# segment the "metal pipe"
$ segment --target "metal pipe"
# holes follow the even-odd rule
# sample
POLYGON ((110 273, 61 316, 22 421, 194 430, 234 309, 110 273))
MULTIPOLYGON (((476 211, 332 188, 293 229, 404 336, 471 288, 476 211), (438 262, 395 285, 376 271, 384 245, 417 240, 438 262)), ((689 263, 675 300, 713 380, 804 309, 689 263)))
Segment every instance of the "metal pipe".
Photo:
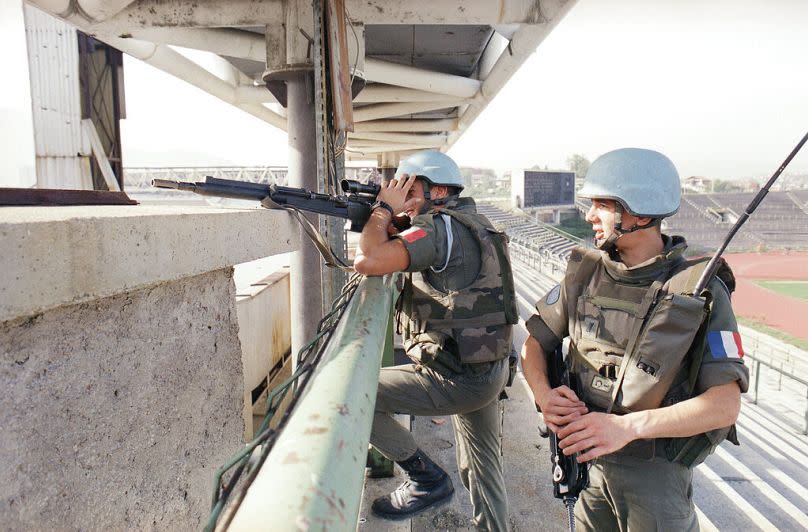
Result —
MULTIPOLYGON (((169 44, 198 50, 207 51, 224 56, 248 59, 260 62, 266 62, 266 43, 263 35, 248 31, 231 28, 178 28, 148 27, 146 28, 133 28, 126 32, 127 37, 162 44, 169 44)), ((103 34, 108 32, 99 32, 103 34)))
MULTIPOLYGON (((418 102, 445 102, 447 107, 463 103, 464 99, 453 96, 439 94, 407 88, 391 86, 371 86, 363 89, 353 101, 357 103, 418 102)), ((271 93, 262 86, 250 85, 240 85, 237 89, 237 96, 239 101, 254 103, 268 103, 277 101, 271 93)))
POLYGON ((385 348, 393 294, 392 276, 365 278, 360 284, 312 376, 305 392, 245 496, 229 527, 233 531, 266 529, 279 530, 314 530, 355 531, 359 509, 382 352, 385 348))
POLYGON ((268 103, 277 103, 277 99, 272 94, 265 86, 247 85, 239 85, 235 87, 235 101, 239 103, 251 103, 255 104, 268 103))
POLYGON ((450 95, 446 95, 417 89, 395 86, 381 86, 371 85, 364 88, 353 101, 357 103, 409 102, 426 102, 445 101, 451 104, 456 105, 462 102, 463 98, 450 95))
POLYGON ((350 142, 346 151, 356 156, 361 155, 367 155, 369 160, 375 159, 377 154, 387 152, 410 152, 422 150, 428 148, 438 148, 442 145, 436 144, 431 146, 427 145, 399 144, 383 144, 367 146, 358 146, 354 147, 350 142))
MULTIPOLYGON (((287 80, 288 142, 289 153, 288 160, 288 178, 289 186, 300 187, 310 190, 318 190, 317 168, 316 159, 313 155, 316 149, 315 116, 311 83, 306 79, 312 74, 301 72, 287 80)), ((317 324, 322 315, 321 265, 322 261, 314 245, 304 245, 292 255, 290 267, 291 318, 292 328, 292 349, 295 354, 315 336, 317 324)), ((306 216, 315 227, 319 226, 317 215, 307 214, 306 216)), ((306 236, 301 233, 301 241, 307 241, 306 236)))
POLYGON ((424 119, 402 120, 370 120, 354 124, 354 133, 365 132, 446 132, 456 131, 458 127, 457 123, 457 119, 452 118, 450 119, 424 119))
POLYGON ((371 58, 366 58, 364 75, 367 81, 383 83, 463 98, 469 98, 473 96, 480 90, 481 84, 479 80, 448 74, 430 71, 409 66, 392 63, 371 58))
POLYGON ((421 145, 421 144, 431 146, 436 144, 441 144, 446 141, 447 134, 429 134, 407 133, 364 132, 355 132, 348 135, 349 140, 360 139, 365 140, 391 142, 421 145))
POLYGON ((452 107, 444 102, 416 102, 414 103, 402 103, 374 104, 365 106, 354 110, 354 122, 362 122, 372 120, 402 116, 452 107))
POLYGON ((286 119, 260 104, 247 104, 238 102, 236 95, 236 88, 233 84, 226 82, 191 60, 167 46, 133 39, 124 39, 108 36, 100 36, 99 38, 114 47, 161 70, 181 79, 224 101, 237 107, 276 127, 286 129, 286 119))
POLYGON ((125 8, 135 0, 28 0, 29 3, 61 19, 78 24, 84 24, 103 21, 117 14, 125 8))

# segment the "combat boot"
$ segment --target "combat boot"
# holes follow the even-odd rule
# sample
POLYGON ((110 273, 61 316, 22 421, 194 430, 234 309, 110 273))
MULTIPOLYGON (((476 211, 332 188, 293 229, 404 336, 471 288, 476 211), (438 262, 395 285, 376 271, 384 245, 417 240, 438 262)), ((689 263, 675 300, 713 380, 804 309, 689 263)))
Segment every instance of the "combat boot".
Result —
POLYGON ((374 514, 387 519, 402 519, 407 518, 435 504, 451 497, 454 490, 451 480, 446 472, 437 465, 419 449, 412 457, 398 463, 407 475, 408 479, 389 495, 378 498, 373 503, 371 508, 374 514))

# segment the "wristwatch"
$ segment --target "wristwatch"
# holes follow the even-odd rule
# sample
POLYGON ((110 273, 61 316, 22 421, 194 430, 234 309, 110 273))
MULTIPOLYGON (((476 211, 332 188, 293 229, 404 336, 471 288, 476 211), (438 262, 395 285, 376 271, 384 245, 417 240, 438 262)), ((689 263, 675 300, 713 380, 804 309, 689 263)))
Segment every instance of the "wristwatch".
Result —
POLYGON ((371 212, 378 208, 384 208, 390 213, 391 217, 395 217, 394 216, 393 208, 387 203, 383 201, 375 201, 371 206, 371 212))

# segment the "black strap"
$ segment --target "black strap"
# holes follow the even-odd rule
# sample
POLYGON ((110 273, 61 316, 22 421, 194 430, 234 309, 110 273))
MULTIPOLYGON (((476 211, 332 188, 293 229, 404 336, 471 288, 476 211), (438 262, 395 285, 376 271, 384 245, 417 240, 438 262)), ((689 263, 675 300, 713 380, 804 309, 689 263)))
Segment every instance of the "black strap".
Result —
POLYGON ((336 255, 314 225, 309 221, 301 211, 293 207, 276 203, 268 196, 260 202, 265 208, 274 209, 283 209, 287 211, 295 217, 310 240, 315 246, 323 258, 326 266, 350 272, 354 271, 353 267, 345 263, 341 258, 336 255))

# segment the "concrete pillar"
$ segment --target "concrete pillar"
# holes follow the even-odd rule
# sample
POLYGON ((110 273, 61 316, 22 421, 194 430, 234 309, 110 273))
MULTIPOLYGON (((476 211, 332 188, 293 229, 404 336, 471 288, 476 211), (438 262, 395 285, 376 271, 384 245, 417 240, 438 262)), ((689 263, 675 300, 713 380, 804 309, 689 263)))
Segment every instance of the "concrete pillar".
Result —
POLYGON ((0 187, 31 187, 36 184, 35 161, 34 127, 31 98, 29 67, 22 0, 5 0, 0 3, 0 47, 3 51, 3 63, 6 76, 0 87, 0 138, 5 139, 0 145, 0 187))
POLYGON ((393 178, 397 169, 399 162, 399 158, 397 153, 386 152, 381 154, 377 157, 377 167, 383 182, 388 182, 393 178))
MULTIPOLYGON (((288 164, 288 175, 289 185, 316 191, 318 187, 317 178, 314 105, 312 95, 311 73, 300 72, 290 76, 286 82, 288 122, 287 128, 289 153, 288 164)), ((292 255, 290 267, 291 321, 292 325, 292 349, 295 357, 300 348, 312 340, 316 332, 316 326, 322 316, 321 259, 316 249, 308 240, 301 230, 302 244, 300 250, 292 255)), ((319 226, 317 215, 306 215, 315 227, 319 226)))

